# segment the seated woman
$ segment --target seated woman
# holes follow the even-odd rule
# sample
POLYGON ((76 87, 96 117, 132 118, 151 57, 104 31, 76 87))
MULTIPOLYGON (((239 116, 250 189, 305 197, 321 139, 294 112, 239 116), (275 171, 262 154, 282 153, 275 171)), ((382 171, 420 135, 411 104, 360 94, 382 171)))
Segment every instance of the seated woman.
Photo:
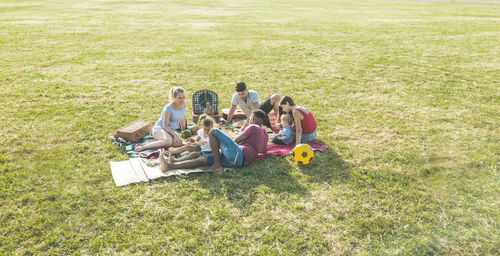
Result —
POLYGON ((291 97, 285 96, 280 102, 280 107, 284 113, 292 113, 294 121, 295 127, 295 144, 305 143, 314 140, 316 136, 317 130, 317 124, 312 112, 304 107, 300 106, 296 106, 291 97))
POLYGON ((186 116, 185 118, 186 108, 184 89, 180 87, 172 87, 170 90, 170 103, 163 108, 160 118, 156 122, 152 130, 155 141, 145 145, 136 147, 134 151, 138 152, 151 149, 166 148, 173 146, 181 146, 183 142, 182 138, 176 132, 176 130, 184 130, 186 127, 186 116))

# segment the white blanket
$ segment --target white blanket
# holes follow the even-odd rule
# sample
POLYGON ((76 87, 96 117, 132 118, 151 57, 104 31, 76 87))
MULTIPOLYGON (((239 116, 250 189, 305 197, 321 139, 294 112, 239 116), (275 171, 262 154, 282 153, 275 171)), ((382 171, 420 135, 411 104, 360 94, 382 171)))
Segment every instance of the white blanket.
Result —
POLYGON ((110 165, 112 173, 113 178, 115 182, 116 186, 122 186, 134 183, 143 182, 147 182, 151 180, 163 177, 173 176, 177 175, 194 173, 207 172, 211 171, 207 169, 196 168, 198 169, 185 169, 173 170, 166 172, 161 172, 158 167, 150 167, 143 162, 140 158, 133 158, 124 161, 116 162, 110 161, 110 165))

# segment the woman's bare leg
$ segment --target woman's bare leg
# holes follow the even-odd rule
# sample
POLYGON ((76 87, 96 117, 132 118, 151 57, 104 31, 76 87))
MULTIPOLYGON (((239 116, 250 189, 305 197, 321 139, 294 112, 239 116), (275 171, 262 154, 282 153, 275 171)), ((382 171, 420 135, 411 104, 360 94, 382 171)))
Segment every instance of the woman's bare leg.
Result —
POLYGON ((163 130, 159 130, 159 131, 155 133, 155 141, 141 146, 136 147, 134 151, 139 152, 146 150, 162 148, 167 148, 171 146, 172 146, 173 142, 171 135, 167 133, 163 130))

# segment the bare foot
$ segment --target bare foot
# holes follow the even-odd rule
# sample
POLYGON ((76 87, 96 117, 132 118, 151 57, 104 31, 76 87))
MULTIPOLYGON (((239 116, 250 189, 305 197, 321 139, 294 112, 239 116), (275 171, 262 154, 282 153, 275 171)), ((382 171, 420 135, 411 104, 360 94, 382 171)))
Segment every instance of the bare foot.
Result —
POLYGON ((169 163, 165 160, 163 152, 161 153, 160 154, 159 159, 160 165, 159 167, 162 172, 164 172, 168 170, 169 170, 169 163))
POLYGON ((175 160, 173 156, 172 152, 168 152, 168 163, 175 163, 175 160))
POLYGON ((225 169, 223 167, 219 165, 220 166, 213 165, 210 167, 210 171, 211 170, 217 173, 221 172, 225 169))

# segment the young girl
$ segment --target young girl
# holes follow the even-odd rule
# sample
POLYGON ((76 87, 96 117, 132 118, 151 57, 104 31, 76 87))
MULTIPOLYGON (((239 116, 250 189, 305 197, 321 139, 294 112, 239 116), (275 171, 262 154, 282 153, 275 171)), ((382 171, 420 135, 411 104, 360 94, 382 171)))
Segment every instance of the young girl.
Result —
POLYGON ((279 133, 280 134, 272 139, 272 143, 281 145, 285 145, 289 144, 293 142, 295 138, 295 134, 291 127, 293 120, 292 116, 289 114, 285 114, 281 116, 281 124, 283 128, 279 133))
POLYGON ((184 89, 180 87, 172 87, 170 90, 170 103, 163 108, 160 118, 156 121, 155 125, 152 129, 153 136, 155 141, 145 145, 136 147, 134 151, 138 152, 150 149, 167 148, 171 146, 178 146, 182 145, 182 138, 176 132, 176 130, 184 130, 186 127, 186 121, 185 114, 186 110, 185 95, 184 89))
POLYGON ((165 152, 164 153, 168 154, 170 163, 196 158, 203 154, 211 153, 211 150, 208 138, 210 129, 212 129, 214 125, 214 119, 209 116, 204 114, 200 118, 198 124, 201 128, 197 132, 198 137, 196 139, 195 143, 191 145, 185 145, 177 148, 171 151, 165 152), (176 159, 172 156, 187 151, 191 153, 184 157, 176 159))

